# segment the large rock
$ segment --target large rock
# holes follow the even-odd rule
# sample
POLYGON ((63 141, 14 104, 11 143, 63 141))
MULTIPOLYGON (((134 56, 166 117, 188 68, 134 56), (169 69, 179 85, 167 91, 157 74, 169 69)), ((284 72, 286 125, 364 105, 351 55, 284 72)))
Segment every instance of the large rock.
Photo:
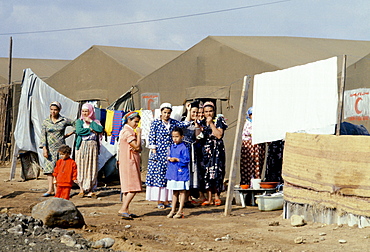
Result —
POLYGON ((59 198, 52 198, 35 205, 32 209, 32 216, 33 218, 42 220, 44 224, 50 227, 59 227, 63 228, 76 227, 78 228, 83 226, 85 223, 82 215, 80 212, 71 201, 59 198))

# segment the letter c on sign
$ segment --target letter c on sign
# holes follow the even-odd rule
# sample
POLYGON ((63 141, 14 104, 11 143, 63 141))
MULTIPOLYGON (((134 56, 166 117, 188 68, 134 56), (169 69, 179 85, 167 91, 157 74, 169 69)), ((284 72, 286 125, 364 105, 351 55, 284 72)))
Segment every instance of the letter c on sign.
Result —
POLYGON ((360 97, 356 99, 354 107, 355 108, 355 112, 358 114, 361 114, 362 112, 362 111, 358 109, 358 104, 360 100, 361 102, 362 98, 360 97))

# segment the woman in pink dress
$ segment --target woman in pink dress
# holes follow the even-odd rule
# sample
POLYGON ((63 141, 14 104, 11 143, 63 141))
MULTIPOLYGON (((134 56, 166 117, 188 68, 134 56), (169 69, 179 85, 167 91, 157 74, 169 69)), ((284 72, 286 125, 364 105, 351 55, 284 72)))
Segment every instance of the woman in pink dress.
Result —
POLYGON ((121 192, 123 195, 121 208, 118 212, 118 215, 125 219, 130 219, 138 217, 134 214, 129 213, 129 205, 137 192, 142 192, 142 184, 140 170, 140 163, 141 141, 141 129, 137 127, 141 118, 137 112, 129 112, 122 118, 123 127, 119 135, 118 160, 117 161, 119 168, 121 187, 121 192), (136 129, 136 134, 134 130, 134 129, 136 129))

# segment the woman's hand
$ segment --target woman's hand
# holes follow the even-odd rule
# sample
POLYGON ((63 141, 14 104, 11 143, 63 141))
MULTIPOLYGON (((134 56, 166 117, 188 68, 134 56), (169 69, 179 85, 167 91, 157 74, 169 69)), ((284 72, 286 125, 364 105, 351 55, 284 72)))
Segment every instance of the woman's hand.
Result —
POLYGON ((87 117, 84 117, 83 120, 88 123, 91 123, 92 122, 91 118, 87 117))
POLYGON ((211 117, 207 117, 206 120, 206 122, 208 125, 213 124, 213 118, 211 117))
POLYGON ((138 127, 136 127, 136 131, 137 135, 141 135, 142 131, 142 129, 138 127))
POLYGON ((48 158, 48 151, 46 147, 44 145, 43 150, 43 156, 46 158, 48 158))

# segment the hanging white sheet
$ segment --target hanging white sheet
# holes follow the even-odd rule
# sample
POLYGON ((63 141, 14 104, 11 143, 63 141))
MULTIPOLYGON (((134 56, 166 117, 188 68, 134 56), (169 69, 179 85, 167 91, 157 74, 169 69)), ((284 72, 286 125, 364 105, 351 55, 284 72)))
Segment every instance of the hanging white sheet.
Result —
MULTIPOLYGON (((41 131, 41 127, 44 119, 45 119, 50 115, 49 106, 51 102, 56 101, 60 102, 62 106, 61 114, 66 117, 75 120, 77 116, 79 104, 59 93, 44 82, 30 69, 25 69, 22 85, 21 95, 19 103, 18 116, 14 132, 15 144, 12 168, 10 179, 14 178, 16 158, 20 151, 30 151, 35 152, 38 154, 40 165, 43 166, 44 159, 42 153, 42 149, 38 148, 39 146, 41 131)), ((67 138, 67 144, 72 147, 73 144, 73 137, 67 138)), ((66 132, 72 131, 72 127, 68 127, 66 132)))
POLYGON ((334 134, 337 114, 337 103, 338 99, 337 90, 337 57, 327 59, 315 62, 282 70, 260 74, 254 77, 253 106, 252 139, 252 144, 267 142, 284 139, 286 132, 303 132, 315 134, 334 134))

